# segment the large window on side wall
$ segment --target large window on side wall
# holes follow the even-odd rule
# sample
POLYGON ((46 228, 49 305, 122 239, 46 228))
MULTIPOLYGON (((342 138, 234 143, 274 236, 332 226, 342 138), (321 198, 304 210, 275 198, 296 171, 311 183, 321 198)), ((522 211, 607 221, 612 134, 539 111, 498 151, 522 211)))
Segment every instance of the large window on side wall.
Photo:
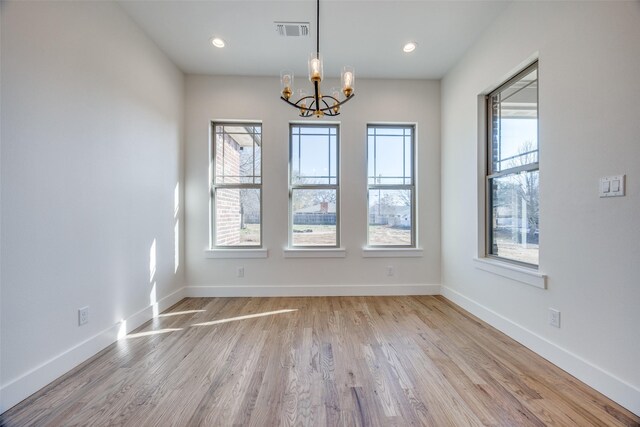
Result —
POLYGON ((261 213, 262 180, 261 176, 262 164, 262 144, 261 123, 233 123, 213 122, 212 126, 211 173, 211 248, 254 248, 262 246, 261 213))
POLYGON ((538 66, 537 62, 525 69, 488 95, 486 107, 488 120, 486 190, 487 188, 487 226, 486 251, 488 256, 536 267, 539 262, 539 151, 538 128, 538 66))
POLYGON ((291 124, 290 128, 289 195, 290 214, 289 223, 289 247, 339 247, 340 226, 339 161, 339 126, 332 124, 313 125, 291 124))
POLYGON ((368 246, 375 247, 416 247, 415 218, 415 172, 414 168, 415 148, 415 127, 411 125, 367 125, 368 199, 368 246))

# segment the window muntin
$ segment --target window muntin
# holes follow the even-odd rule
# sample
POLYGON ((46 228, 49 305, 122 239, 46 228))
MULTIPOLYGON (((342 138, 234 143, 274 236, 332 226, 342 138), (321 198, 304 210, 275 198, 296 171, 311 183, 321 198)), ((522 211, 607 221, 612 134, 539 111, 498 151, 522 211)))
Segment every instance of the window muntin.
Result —
POLYGON ((212 155, 213 169, 211 188, 211 202, 212 222, 210 239, 213 247, 224 248, 262 247, 262 234, 261 219, 262 205, 261 201, 262 187, 261 172, 262 168, 261 153, 262 142, 261 125, 253 123, 212 123, 213 145, 212 155))
POLYGON ((538 63, 534 63, 490 94, 487 99, 488 133, 487 183, 487 255, 536 267, 539 260, 539 190, 538 93, 538 63))
POLYGON ((368 201, 368 246, 375 247, 416 247, 415 233, 415 174, 414 170, 415 144, 415 127, 410 125, 369 125, 367 129, 368 201))
POLYGON ((289 173, 290 235, 289 242, 291 247, 339 247, 339 144, 338 125, 310 125, 292 124, 290 128, 290 169, 289 173))

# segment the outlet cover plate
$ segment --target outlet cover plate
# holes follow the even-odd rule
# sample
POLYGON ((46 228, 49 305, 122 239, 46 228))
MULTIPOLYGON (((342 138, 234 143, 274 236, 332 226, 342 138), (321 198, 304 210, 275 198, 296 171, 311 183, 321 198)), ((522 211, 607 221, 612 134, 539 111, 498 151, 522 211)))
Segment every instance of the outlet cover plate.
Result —
POLYGON ((552 308, 549 308, 549 324, 554 327, 559 328, 560 328, 560 311, 552 308))
POLYGON ((89 321, 89 307, 87 306, 78 309, 78 325, 81 326, 88 323, 89 321))

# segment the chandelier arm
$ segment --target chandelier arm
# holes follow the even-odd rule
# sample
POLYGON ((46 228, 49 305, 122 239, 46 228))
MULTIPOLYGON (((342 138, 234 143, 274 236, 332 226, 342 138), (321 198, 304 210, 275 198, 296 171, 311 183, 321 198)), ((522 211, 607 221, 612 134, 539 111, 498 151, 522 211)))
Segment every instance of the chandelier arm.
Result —
POLYGON ((282 100, 288 104, 298 109, 306 111, 311 112, 315 111, 315 109, 308 107, 303 107, 297 104, 303 100, 308 99, 312 99, 313 101, 313 96, 308 96, 300 99, 295 103, 281 96, 280 99, 282 100))
MULTIPOLYGON (((320 111, 327 112, 325 111, 330 110, 336 107, 338 107, 344 104, 354 97, 355 95, 356 94, 351 94, 351 95, 343 100, 344 101, 339 102, 336 104, 327 108, 320 109, 320 111)), ((327 96, 327 97, 331 98, 335 100, 335 98, 327 96)))
MULTIPOLYGON (((352 94, 339 103, 337 99, 331 96, 323 96, 333 100, 338 103, 325 108, 318 109, 326 113, 326 112, 331 110, 336 107, 338 107, 344 104, 353 98, 356 94, 352 94)), ((299 109, 299 110, 307 112, 312 113, 317 110, 313 109, 315 108, 303 107, 296 103, 294 103, 287 99, 282 96, 281 95, 280 99, 292 106, 299 109)), ((308 96, 296 101, 299 102, 305 99, 312 99, 315 97, 308 96)))

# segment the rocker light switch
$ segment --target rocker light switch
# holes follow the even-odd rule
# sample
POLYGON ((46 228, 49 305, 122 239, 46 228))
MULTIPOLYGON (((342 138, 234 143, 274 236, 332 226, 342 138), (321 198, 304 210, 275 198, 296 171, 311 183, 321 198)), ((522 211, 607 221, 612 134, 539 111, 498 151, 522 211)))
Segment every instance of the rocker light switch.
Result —
POLYGON ((618 180, 613 180, 611 183, 611 191, 614 192, 618 192, 620 188, 620 181, 618 180))

